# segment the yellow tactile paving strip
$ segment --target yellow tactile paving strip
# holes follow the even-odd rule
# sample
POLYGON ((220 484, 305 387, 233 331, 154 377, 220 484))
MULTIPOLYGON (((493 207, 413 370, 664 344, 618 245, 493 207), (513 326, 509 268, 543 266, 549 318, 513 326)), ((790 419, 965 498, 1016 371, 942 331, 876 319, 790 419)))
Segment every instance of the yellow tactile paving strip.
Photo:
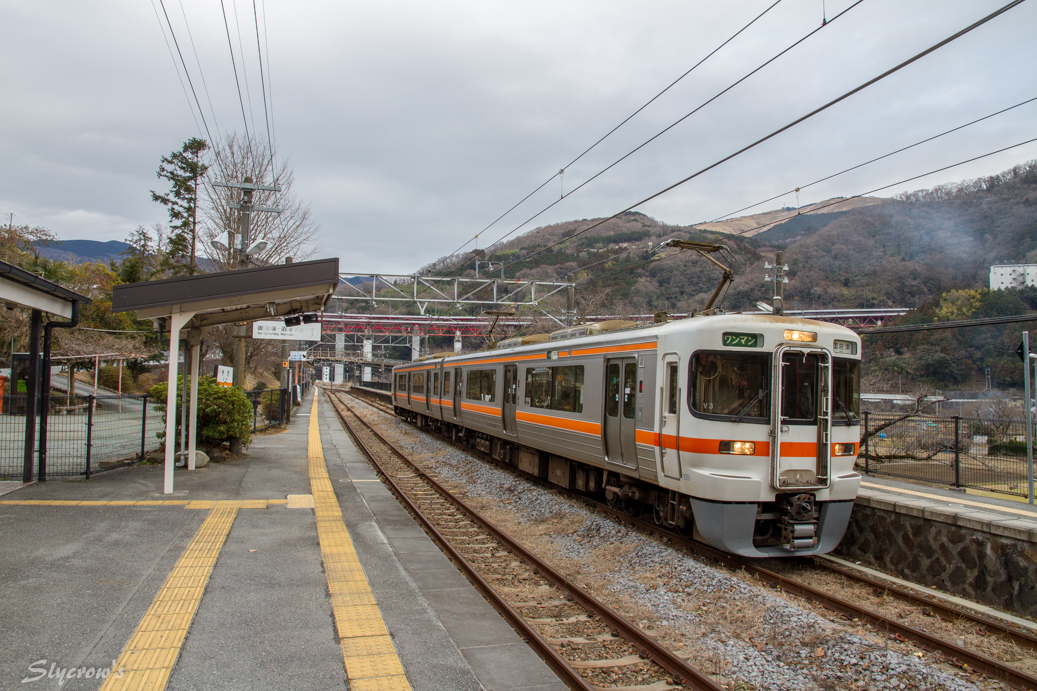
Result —
POLYGON ((317 395, 311 409, 308 440, 309 472, 321 550, 346 671, 351 691, 407 691, 411 688, 375 601, 341 514, 341 510, 329 479, 320 441, 317 395))
MULTIPOLYGON (((0 500, 0 505, 65 506, 181 506, 188 509, 201 509, 210 510, 216 508, 260 509, 265 509, 272 505, 284 505, 288 504, 288 508, 305 508, 312 507, 312 502, 306 506, 293 506, 289 499, 253 499, 249 500, 139 500, 135 501, 117 500, 106 501, 42 500, 0 500)), ((289 495, 289 497, 304 498, 311 495, 289 495)), ((296 503, 305 504, 306 499, 295 499, 296 503)))
POLYGON ((956 505, 971 506, 987 510, 1017 514, 1031 518, 1037 519, 1037 510, 1026 510, 961 499, 895 487, 862 482, 860 486, 868 488, 919 497, 956 505))
POLYGON ((125 691, 136 690, 161 691, 166 685, 221 549, 239 509, 239 506, 220 506, 213 508, 171 572, 113 667, 113 673, 106 678, 100 691, 125 691))

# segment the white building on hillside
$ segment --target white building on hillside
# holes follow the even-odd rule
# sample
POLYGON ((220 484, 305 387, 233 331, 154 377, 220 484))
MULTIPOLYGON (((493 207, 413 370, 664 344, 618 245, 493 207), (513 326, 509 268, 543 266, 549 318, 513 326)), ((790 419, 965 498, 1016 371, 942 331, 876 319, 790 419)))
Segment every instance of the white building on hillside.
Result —
POLYGON ((1010 288, 1020 288, 1027 286, 1037 285, 1037 264, 1003 264, 990 266, 990 279, 989 286, 990 290, 1000 290, 1010 288))

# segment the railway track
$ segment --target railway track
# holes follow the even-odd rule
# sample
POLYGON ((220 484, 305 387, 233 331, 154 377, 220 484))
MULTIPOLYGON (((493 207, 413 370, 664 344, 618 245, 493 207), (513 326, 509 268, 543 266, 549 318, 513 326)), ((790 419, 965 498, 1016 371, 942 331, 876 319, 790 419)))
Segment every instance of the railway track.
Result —
MULTIPOLYGON (((596 510, 650 534, 664 537, 689 551, 722 564, 735 571, 741 570, 770 586, 818 604, 851 620, 856 619, 886 633, 895 641, 908 642, 924 650, 940 654, 950 664, 961 669, 978 673, 1017 689, 1037 689, 1037 677, 994 658, 885 615, 860 603, 840 598, 795 578, 680 536, 651 522, 620 513, 583 495, 550 484, 551 489, 593 505, 596 510)), ((1003 638, 1024 651, 1037 652, 1037 636, 1030 632, 962 608, 955 607, 906 588, 815 558, 809 562, 813 568, 830 572, 882 596, 892 597, 918 608, 927 615, 951 622, 968 621, 980 635, 1003 638)), ((455 445, 467 452, 534 483, 547 486, 546 482, 462 445, 455 445)), ((393 415, 393 407, 374 395, 368 394, 361 397, 364 402, 388 414, 393 415)))
POLYGON ((722 687, 565 577, 496 528, 425 473, 403 453, 352 411, 339 392, 330 392, 329 398, 341 421, 393 491, 473 583, 571 688, 588 691, 603 687, 659 691, 682 688, 709 691, 720 691, 722 687))

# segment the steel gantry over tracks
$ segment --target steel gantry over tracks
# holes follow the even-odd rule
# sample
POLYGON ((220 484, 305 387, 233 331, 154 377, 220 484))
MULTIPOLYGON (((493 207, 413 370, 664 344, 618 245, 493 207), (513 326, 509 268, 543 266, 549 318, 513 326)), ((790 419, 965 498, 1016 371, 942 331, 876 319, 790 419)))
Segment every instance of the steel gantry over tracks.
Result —
POLYGON ((527 306, 535 308, 562 326, 571 323, 575 283, 571 282, 489 278, 475 278, 355 273, 340 273, 340 285, 332 299, 337 302, 364 302, 374 305, 381 303, 415 303, 423 316, 429 305, 449 305, 458 309, 468 306, 483 308, 490 306, 520 307, 527 306), (564 296, 563 308, 550 311, 546 302, 555 296, 564 296))

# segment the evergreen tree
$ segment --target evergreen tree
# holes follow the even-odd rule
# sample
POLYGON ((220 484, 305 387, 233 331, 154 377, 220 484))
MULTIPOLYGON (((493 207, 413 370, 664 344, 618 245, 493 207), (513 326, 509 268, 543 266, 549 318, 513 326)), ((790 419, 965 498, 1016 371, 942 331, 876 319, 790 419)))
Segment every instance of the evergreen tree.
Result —
POLYGON ((182 146, 181 150, 172 152, 169 156, 163 156, 156 177, 170 181, 170 190, 166 195, 151 191, 152 199, 167 207, 170 220, 170 235, 165 256, 169 271, 175 275, 183 273, 191 274, 196 273, 198 181, 205 175, 210 167, 202 161, 202 154, 210 147, 204 139, 191 138, 182 146))

